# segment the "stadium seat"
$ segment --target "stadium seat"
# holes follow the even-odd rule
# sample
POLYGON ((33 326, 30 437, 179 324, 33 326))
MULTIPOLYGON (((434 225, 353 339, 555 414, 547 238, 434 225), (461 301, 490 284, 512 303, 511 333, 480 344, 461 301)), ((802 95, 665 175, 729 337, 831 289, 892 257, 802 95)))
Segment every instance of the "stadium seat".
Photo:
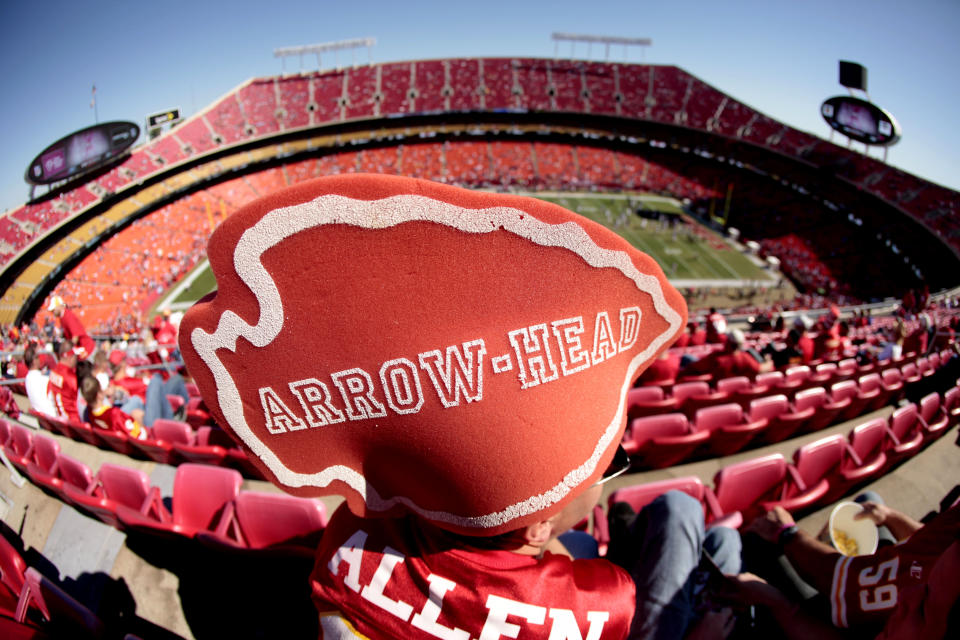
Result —
POLYGON ((103 463, 97 473, 93 484, 82 493, 67 485, 64 490, 73 504, 95 516, 108 525, 120 528, 119 512, 123 510, 161 519, 169 516, 162 504, 159 489, 151 486, 148 475, 141 471, 110 463, 103 463))
POLYGON ((857 382, 853 380, 845 380, 834 384, 830 387, 830 395, 831 399, 834 403, 846 405, 838 411, 837 421, 841 422, 858 417, 862 414, 869 399, 860 395, 857 382))
POLYGON ((0 447, 5 447, 8 443, 11 437, 11 424, 4 419, 0 418, 0 447))
POLYGON ((85 464, 65 454, 61 453, 58 457, 57 468, 57 474, 59 481, 53 481, 52 488, 59 493, 61 498, 64 502, 71 503, 70 494, 67 489, 69 487, 79 495, 83 496, 94 490, 96 479, 91 469, 85 464))
POLYGON ((184 463, 177 468, 172 499, 172 511, 169 521, 162 515, 158 517, 123 509, 117 512, 123 527, 129 531, 163 535, 172 535, 192 537, 201 531, 215 531, 221 517, 232 504, 238 493, 242 478, 237 470, 190 463, 184 463))
POLYGON ((696 415, 697 411, 703 408, 729 402, 730 394, 725 391, 711 391, 708 382, 684 382, 674 385, 672 394, 677 400, 679 409, 690 418, 696 415))
POLYGON ((97 435, 107 448, 127 456, 132 456, 140 452, 133 447, 128 436, 125 432, 103 429, 90 425, 89 426, 93 429, 97 430, 97 435))
POLYGON ((677 410, 677 404, 675 398, 666 396, 662 387, 654 386, 630 388, 627 395, 628 415, 629 420, 641 417, 671 412, 677 410))
POLYGON ((945 391, 943 399, 943 409, 950 421, 951 422, 955 422, 960 416, 960 387, 954 386, 945 391))
POLYGON ((904 384, 909 385, 918 382, 923 378, 916 364, 911 362, 901 366, 901 371, 904 384))
POLYGON ((833 486, 841 486, 834 479, 838 474, 841 463, 850 445, 842 435, 836 434, 804 445, 795 450, 793 456, 793 463, 788 465, 788 472, 780 495, 774 499, 761 501, 761 512, 780 506, 795 514, 829 502, 829 492, 833 486))
POLYGON ((903 383, 901 371, 895 367, 891 367, 882 370, 880 375, 882 384, 887 394, 887 404, 894 404, 900 401, 903 397, 905 388, 903 383))
POLYGON ((823 363, 816 366, 814 371, 809 378, 809 386, 820 386, 825 388, 829 386, 832 382, 836 381, 835 378, 838 368, 836 363, 823 363))
POLYGON ((920 401, 918 421, 921 427, 921 432, 925 441, 928 442, 942 435, 951 426, 951 418, 945 405, 947 397, 953 391, 950 402, 955 403, 960 399, 960 387, 951 387, 944 396, 945 402, 943 407, 938 393, 932 392, 922 397, 920 401))
POLYGON ((661 495, 671 490, 683 491, 700 502, 704 510, 705 520, 707 527, 722 525, 737 528, 743 521, 740 513, 723 514, 711 489, 703 485, 699 478, 695 476, 688 476, 623 487, 612 492, 607 500, 608 510, 618 502, 628 503, 637 514, 645 506, 661 495))
POLYGON ((40 427, 46 430, 72 439, 74 434, 66 422, 54 417, 48 416, 35 411, 31 410, 30 414, 36 418, 40 427))
POLYGON ((733 396, 739 392, 747 390, 753 386, 749 378, 745 376, 734 376, 721 379, 716 382, 716 388, 718 392, 726 393, 733 396))
POLYGON ((689 458, 698 447, 704 446, 709 439, 711 433, 704 431, 694 431, 690 426, 687 417, 681 413, 671 413, 660 415, 648 416, 631 421, 629 431, 623 442, 624 448, 630 456, 632 465, 639 468, 649 468, 654 469, 667 467, 689 458))
POLYGON ((5 614, 12 618, 15 613, 18 599, 25 582, 25 573, 27 566, 17 549, 4 536, 0 535, 0 614, 5 614))
POLYGON ((792 406, 785 395, 781 393, 756 399, 751 402, 748 417, 749 422, 767 420, 768 424, 758 436, 758 442, 772 444, 786 439, 803 430, 806 424, 816 414, 816 408, 812 406, 799 410, 792 406))
POLYGON ((870 373, 860 377, 858 381, 859 397, 864 399, 864 412, 868 412, 876 410, 885 405, 887 400, 888 395, 882 383, 881 376, 877 373, 870 373))
POLYGON ((33 483, 57 492, 58 469, 60 446, 58 442, 51 437, 38 433, 34 438, 33 444, 34 450, 33 459, 27 463, 25 471, 33 483))
POLYGON ((840 467, 838 484, 844 492, 855 486, 858 486, 882 474, 887 466, 887 457, 885 453, 888 431, 887 421, 882 418, 876 418, 867 422, 857 425, 850 433, 848 439, 850 447, 840 467))
POLYGON ((831 403, 824 387, 811 387, 797 392, 794 401, 794 407, 797 412, 802 412, 812 408, 814 412, 800 430, 801 433, 808 433, 817 431, 831 424, 842 407, 831 403))
POLYGON ((885 451, 890 464, 894 464, 912 455, 920 449, 925 441, 917 405, 910 403, 893 411, 889 419, 889 436, 885 451))
MULTIPOLYGON (((154 423, 152 429, 155 438, 171 445, 174 460, 181 460, 195 463, 217 465, 221 464, 226 456, 226 452, 223 447, 206 444, 206 437, 202 443, 198 439, 198 433, 187 423, 175 420, 157 419, 154 423)), ((209 436, 210 428, 206 427, 204 433, 209 436)))
POLYGON ((788 463, 781 454, 777 453, 727 465, 717 472, 714 478, 714 492, 722 513, 741 512, 744 522, 750 522, 757 516, 765 513, 764 503, 773 503, 784 496, 790 471, 788 463))
POLYGON ((251 491, 241 491, 234 500, 232 510, 221 519, 215 532, 199 532, 198 537, 204 541, 239 548, 298 554, 312 557, 327 522, 326 508, 322 502, 283 494, 251 491))
POLYGON ((28 465, 32 460, 34 433, 31 429, 20 424, 14 423, 10 425, 10 438, 5 448, 5 452, 10 462, 22 472, 25 472, 28 465))
POLYGON ((132 448, 146 458, 158 463, 165 464, 174 464, 175 460, 175 456, 172 443, 161 439, 157 437, 153 429, 151 429, 148 437, 144 440, 127 439, 132 448))
POLYGON ((57 632, 52 635, 56 637, 102 637, 105 630, 104 624, 94 613, 33 567, 28 567, 24 573, 24 584, 17 607, 15 618, 18 622, 26 622, 29 609, 34 606, 57 632))
POLYGON ((809 366, 805 365, 798 365, 789 368, 784 371, 784 377, 776 386, 776 390, 791 397, 797 392, 809 386, 812 372, 809 366))
POLYGON ((706 431, 710 433, 710 438, 705 444, 705 448, 708 453, 719 456, 732 454, 744 448, 765 429, 768 423, 766 419, 754 421, 745 421, 742 407, 734 402, 700 409, 697 413, 694 422, 695 431, 706 431))

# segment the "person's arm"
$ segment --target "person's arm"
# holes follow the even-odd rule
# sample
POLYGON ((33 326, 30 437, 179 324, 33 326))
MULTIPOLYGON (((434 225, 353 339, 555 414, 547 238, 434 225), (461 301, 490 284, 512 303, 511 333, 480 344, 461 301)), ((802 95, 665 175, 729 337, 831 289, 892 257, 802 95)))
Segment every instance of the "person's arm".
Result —
POLYGON ((908 538, 923 526, 921 523, 902 513, 886 505, 868 501, 861 504, 863 511, 854 515, 854 519, 870 518, 877 526, 886 526, 899 542, 908 538))
POLYGON ((782 548, 787 558, 802 578, 821 593, 829 594, 831 590, 833 573, 837 561, 841 556, 836 550, 799 529, 787 541, 782 538, 796 524, 790 513, 782 507, 778 506, 765 515, 757 518, 748 526, 748 531, 752 531, 765 540, 775 544, 783 543, 782 548))
POLYGON ((745 573, 734 576, 729 576, 719 597, 746 604, 759 605, 769 609, 785 638, 792 640, 806 640, 813 638, 820 640, 840 640, 846 636, 832 626, 804 612, 800 605, 791 601, 777 589, 753 574, 745 573))

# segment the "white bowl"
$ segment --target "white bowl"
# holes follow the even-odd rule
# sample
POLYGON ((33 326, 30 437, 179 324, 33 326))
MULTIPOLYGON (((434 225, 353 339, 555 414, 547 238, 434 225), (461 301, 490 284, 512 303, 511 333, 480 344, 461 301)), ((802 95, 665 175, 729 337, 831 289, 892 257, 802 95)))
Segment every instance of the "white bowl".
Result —
POLYGON ((841 502, 836 505, 831 514, 829 520, 830 538, 835 548, 845 555, 870 555, 876 551, 879 539, 878 528, 870 518, 854 519, 854 515, 863 511, 863 507, 859 504, 854 502, 841 502), (842 540, 838 540, 838 532, 856 543, 856 551, 854 552, 843 544, 842 540))

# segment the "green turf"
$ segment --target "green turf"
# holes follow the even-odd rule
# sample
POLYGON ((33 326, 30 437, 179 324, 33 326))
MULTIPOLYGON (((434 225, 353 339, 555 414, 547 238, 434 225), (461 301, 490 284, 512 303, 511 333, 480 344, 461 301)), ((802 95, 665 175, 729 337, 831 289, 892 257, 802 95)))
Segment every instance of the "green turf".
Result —
MULTIPOLYGON (((645 221, 633 212, 642 203, 644 208, 683 216, 682 208, 675 200, 654 196, 635 196, 583 194, 579 195, 559 194, 555 195, 533 194, 538 197, 561 205, 612 229, 657 261, 670 279, 725 280, 734 279, 757 280, 766 279, 766 274, 739 252, 723 243, 720 237, 707 230, 709 241, 683 231, 684 225, 678 225, 676 235, 670 228, 662 229, 655 221, 645 221)), ((182 292, 173 303, 191 303, 215 289, 216 283, 208 264, 205 260, 195 268, 200 271, 192 284, 182 292)))
POLYGON ((644 209, 682 215, 682 209, 675 200, 651 196, 613 196, 569 195, 547 196, 539 195, 538 197, 561 205, 612 229, 657 261, 670 279, 737 279, 754 280, 767 278, 761 269, 740 253, 727 245, 716 235, 706 230, 710 241, 684 231, 685 225, 678 225, 676 233, 668 227, 663 229, 658 223, 638 217, 634 212, 642 202, 644 209))

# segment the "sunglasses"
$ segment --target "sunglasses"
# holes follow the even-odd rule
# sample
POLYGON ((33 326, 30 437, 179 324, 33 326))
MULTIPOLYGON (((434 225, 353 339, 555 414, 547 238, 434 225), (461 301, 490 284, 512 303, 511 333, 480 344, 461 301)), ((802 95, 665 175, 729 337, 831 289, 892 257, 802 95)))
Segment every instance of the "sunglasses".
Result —
POLYGON ((629 456, 622 445, 618 445, 617 450, 607 469, 603 474, 600 480, 595 484, 601 485, 616 477, 621 475, 630 469, 630 460, 629 456))

